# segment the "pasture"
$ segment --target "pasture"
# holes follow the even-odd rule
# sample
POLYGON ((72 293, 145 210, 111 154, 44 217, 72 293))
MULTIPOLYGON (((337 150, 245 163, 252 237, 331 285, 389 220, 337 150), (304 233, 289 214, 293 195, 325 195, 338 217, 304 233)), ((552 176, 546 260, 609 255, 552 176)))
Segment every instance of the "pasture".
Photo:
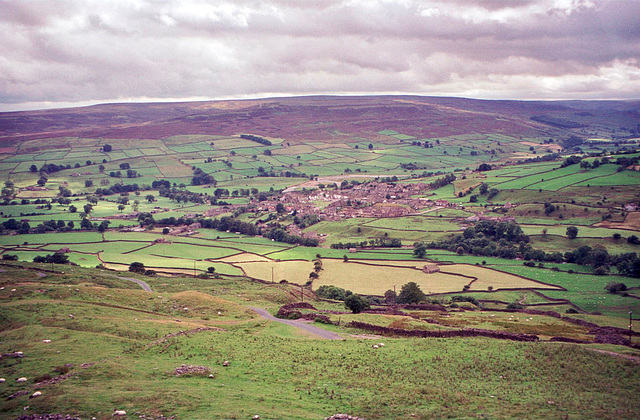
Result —
POLYGON ((275 307, 292 299, 286 285, 258 285, 250 282, 219 279, 149 279, 155 292, 147 293, 95 271, 74 268, 66 274, 52 273, 36 279, 30 271, 5 266, 0 295, 0 313, 4 320, 0 336, 2 353, 19 349, 26 355, 23 359, 2 358, 3 374, 9 378, 24 376, 30 380, 25 385, 8 380, 0 391, 3 397, 26 390, 41 389, 43 396, 30 400, 26 394, 1 401, 0 410, 7 416, 19 416, 28 404, 28 412, 61 412, 107 420, 116 406, 131 415, 174 416, 181 418, 249 418, 257 414, 264 418, 314 419, 343 411, 368 418, 431 418, 445 412, 454 417, 473 417, 480 407, 489 416, 521 417, 536 411, 538 416, 551 418, 567 414, 583 418, 632 417, 640 408, 632 396, 638 392, 637 363, 594 351, 592 347, 555 343, 521 343, 484 338, 424 339, 389 338, 363 339, 360 331, 343 325, 350 320, 408 328, 445 329, 467 326, 552 335, 561 330, 576 338, 584 337, 584 329, 543 317, 501 313, 467 312, 444 314, 417 311, 414 315, 438 319, 444 325, 434 326, 409 317, 373 315, 331 315, 342 319, 342 326, 327 327, 347 338, 337 341, 315 339, 290 326, 262 320, 244 305, 275 307), (60 375, 59 367, 68 364, 69 374, 52 385, 34 385, 33 378, 60 375), (206 367, 205 373, 175 374, 182 365, 206 367), (384 342, 385 346, 374 350, 371 343, 384 342))
POLYGON ((445 265, 439 265, 440 272, 426 274, 422 270, 424 263, 409 261, 387 261, 383 260, 371 261, 347 261, 328 259, 323 259, 323 269, 319 274, 319 278, 313 281, 314 290, 323 285, 333 285, 359 294, 383 296, 386 290, 400 290, 401 286, 409 282, 416 282, 426 294, 438 294, 456 292, 462 292, 465 286, 469 285, 471 291, 487 290, 490 286, 492 290, 509 289, 558 289, 556 286, 534 282, 525 278, 477 266, 461 264, 445 265))

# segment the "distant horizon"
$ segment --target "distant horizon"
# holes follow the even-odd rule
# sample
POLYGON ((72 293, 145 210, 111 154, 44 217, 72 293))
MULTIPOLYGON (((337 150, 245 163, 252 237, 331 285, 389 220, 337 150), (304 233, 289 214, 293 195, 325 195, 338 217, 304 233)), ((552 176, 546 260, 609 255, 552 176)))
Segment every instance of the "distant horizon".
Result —
POLYGON ((70 109, 106 105, 117 105, 168 104, 245 101, 281 99, 322 97, 400 97, 445 98, 481 101, 532 102, 631 102, 640 101, 640 97, 636 98, 577 99, 525 99, 503 98, 486 98, 450 95, 441 95, 406 93, 320 93, 318 94, 275 94, 238 97, 210 98, 133 98, 98 101, 89 100, 81 102, 63 103, 56 103, 46 102, 39 105, 31 104, 16 104, 15 108, 8 104, 0 104, 0 113, 23 112, 70 109))

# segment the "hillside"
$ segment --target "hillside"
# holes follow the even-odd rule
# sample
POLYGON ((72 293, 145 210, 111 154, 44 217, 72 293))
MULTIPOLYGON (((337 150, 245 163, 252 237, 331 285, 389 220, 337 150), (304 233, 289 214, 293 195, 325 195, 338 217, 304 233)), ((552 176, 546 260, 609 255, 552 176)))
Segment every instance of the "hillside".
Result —
POLYGON ((310 97, 162 104, 108 104, 82 108, 0 114, 0 378, 0 418, 17 418, 20 414, 57 413, 107 420, 118 408, 132 418, 164 420, 209 418, 318 419, 344 412, 369 419, 492 418, 632 418, 638 411, 640 336, 637 325, 640 308, 640 102, 521 102, 399 96, 379 97, 310 97))
POLYGON ((630 136, 640 122, 640 102, 607 101, 563 102, 487 101, 466 99, 400 96, 380 96, 376 97, 304 97, 184 103, 112 104, 68 109, 4 113, 0 114, 0 142, 5 146, 14 145, 21 140, 57 137, 83 137, 161 139, 175 135, 200 134, 232 135, 243 133, 251 133, 278 138, 294 143, 301 141, 345 142, 360 138, 385 141, 376 133, 389 128, 417 138, 431 138, 461 135, 481 135, 500 133, 525 138, 565 137, 571 134, 610 138, 630 136))

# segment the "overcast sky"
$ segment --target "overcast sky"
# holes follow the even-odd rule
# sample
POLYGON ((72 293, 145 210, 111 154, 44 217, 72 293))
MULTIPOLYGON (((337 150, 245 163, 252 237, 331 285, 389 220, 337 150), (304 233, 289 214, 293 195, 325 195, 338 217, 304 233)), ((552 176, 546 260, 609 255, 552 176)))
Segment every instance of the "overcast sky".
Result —
POLYGON ((237 98, 318 94, 361 94, 394 93, 500 99, 640 99, 640 1, 543 0, 539 1, 307 0, 0 0, 0 111, 103 102, 237 98))

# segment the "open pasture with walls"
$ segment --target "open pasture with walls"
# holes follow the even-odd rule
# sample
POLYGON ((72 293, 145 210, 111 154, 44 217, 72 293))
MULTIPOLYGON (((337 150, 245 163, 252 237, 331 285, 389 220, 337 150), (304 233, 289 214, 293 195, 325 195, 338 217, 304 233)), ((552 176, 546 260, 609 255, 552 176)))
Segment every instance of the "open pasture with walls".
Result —
POLYGON ((423 272, 422 268, 425 263, 410 261, 358 261, 350 258, 348 262, 332 259, 323 259, 323 269, 319 273, 319 278, 313 281, 313 288, 316 289, 323 285, 332 285, 349 290, 355 293, 382 296, 388 290, 400 290, 401 286, 409 282, 416 282, 426 294, 435 294, 455 292, 462 292, 466 285, 470 285, 471 290, 487 290, 489 286, 496 290, 507 288, 526 288, 559 289, 553 285, 539 283, 517 276, 484 268, 467 265, 440 265, 440 272, 430 273, 423 272))
MULTIPOLYGON (((71 412, 83 417, 110 418, 114 407, 144 416, 172 415, 182 418, 241 418, 259 415, 263 418, 315 419, 342 411, 369 418, 433 418, 444 412, 455 417, 474 417, 479 407, 490 416, 522 417, 535 411, 539 416, 552 418, 568 414, 582 418, 606 418, 631 417, 640 407, 632 396, 638 392, 637 363, 573 345, 553 343, 523 343, 481 338, 438 339, 403 339, 384 337, 368 340, 349 336, 364 331, 340 326, 328 327, 344 336, 346 340, 320 340, 301 333, 296 328, 259 319, 246 305, 278 306, 288 301, 285 285, 267 285, 218 279, 149 279, 156 293, 119 288, 119 279, 92 278, 82 273, 85 283, 74 284, 78 279, 57 273, 39 279, 33 284, 16 284, 17 292, 0 291, 0 309, 6 323, 0 334, 3 354, 19 348, 26 356, 20 360, 3 358, 2 367, 7 377, 25 376, 31 380, 25 385, 6 381, 2 397, 31 388, 33 378, 49 375, 57 378, 61 366, 69 364, 68 376, 53 385, 40 386, 43 396, 30 400, 26 394, 10 400, 3 398, 0 407, 5 416, 18 417, 26 403, 33 412, 71 412), (203 373, 176 374, 182 365, 205 367, 203 373), (381 342, 386 346, 374 349, 372 344, 381 342), (217 396, 211 404, 212 388, 217 396)), ((457 325, 464 316, 475 326, 551 331, 558 326, 533 315, 515 322, 505 313, 493 318, 483 313, 457 313, 442 321, 457 325)), ((418 327, 419 321, 396 316, 364 315, 363 320, 380 325, 405 325, 418 327)), ((1 280, 8 285, 29 280, 11 272, 1 280)), ((342 320, 357 319, 356 315, 344 315, 342 320)))

